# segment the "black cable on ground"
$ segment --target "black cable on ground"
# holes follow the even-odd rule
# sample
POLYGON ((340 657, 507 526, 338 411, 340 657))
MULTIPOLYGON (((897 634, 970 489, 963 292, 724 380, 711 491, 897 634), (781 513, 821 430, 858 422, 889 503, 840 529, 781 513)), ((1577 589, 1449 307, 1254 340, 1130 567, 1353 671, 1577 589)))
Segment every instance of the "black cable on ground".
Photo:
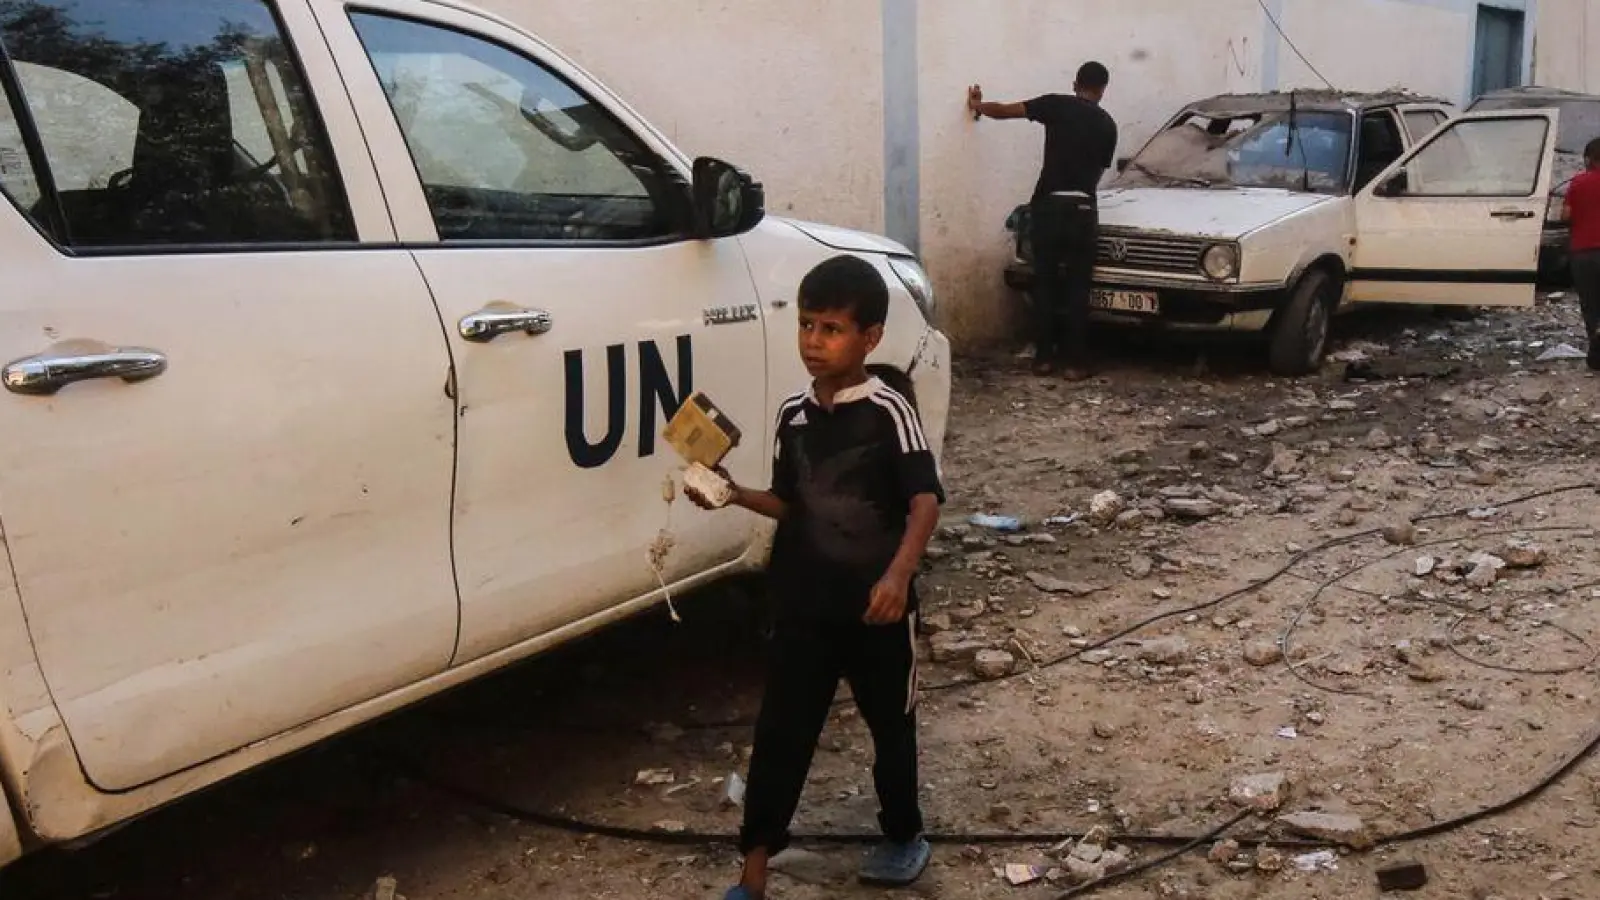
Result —
MULTIPOLYGON (((380 759, 396 773, 463 802, 510 819, 566 833, 607 838, 636 843, 669 846, 737 845, 739 837, 735 833, 692 831, 675 832, 611 825, 530 809, 497 796, 436 777, 414 764, 391 756, 380 759)), ((1084 831, 1035 831, 1029 832, 930 832, 926 836, 930 843, 941 845, 985 846, 1055 844, 1083 839, 1084 831)), ((1174 835, 1143 833, 1110 834, 1111 842, 1139 846, 1188 847, 1214 838, 1215 831, 1199 835, 1174 835)), ((881 832, 839 832, 817 833, 795 832, 792 836, 793 844, 847 846, 876 844, 882 840, 881 832)), ((1271 847, 1289 850, 1315 850, 1329 847, 1328 842, 1290 838, 1284 839, 1256 836, 1236 838, 1241 847, 1271 847)), ((1249 816, 1248 811, 1223 826, 1228 829, 1249 816)))
POLYGON ((1600 730, 1596 730, 1580 749, 1569 757, 1533 786, 1500 803, 1443 822, 1421 827, 1383 838, 1376 842, 1375 847, 1384 847, 1413 842, 1464 828, 1478 822, 1510 811, 1534 799, 1563 779, 1600 747, 1600 730))
MULTIPOLYGON (((1319 583, 1316 589, 1298 609, 1280 636, 1279 643, 1285 668, 1298 680, 1309 687, 1327 693, 1345 696, 1374 697, 1370 692, 1329 686, 1312 680, 1302 672, 1292 659, 1293 635, 1303 620, 1316 606, 1323 594, 1346 578, 1394 558, 1423 548, 1455 543, 1463 539, 1459 535, 1404 547, 1361 562, 1319 583)), ((1525 533, 1545 533, 1587 530, 1579 526, 1538 526, 1529 528, 1505 529, 1477 533, 1477 537, 1491 537, 1525 533)), ((1589 642, 1577 639, 1587 647, 1589 642)))

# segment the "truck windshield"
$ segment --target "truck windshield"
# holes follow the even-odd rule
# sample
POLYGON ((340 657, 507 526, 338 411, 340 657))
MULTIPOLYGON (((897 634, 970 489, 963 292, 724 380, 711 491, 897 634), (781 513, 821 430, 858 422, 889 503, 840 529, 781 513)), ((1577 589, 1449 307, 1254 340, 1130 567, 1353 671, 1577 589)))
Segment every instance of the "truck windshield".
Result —
POLYGON ((1283 110, 1211 117, 1197 112, 1188 113, 1150 141, 1114 181, 1112 187, 1189 186, 1212 188, 1239 187, 1263 187, 1322 193, 1342 193, 1347 189, 1353 118, 1346 113, 1321 111, 1297 112, 1292 129, 1290 115, 1283 110))

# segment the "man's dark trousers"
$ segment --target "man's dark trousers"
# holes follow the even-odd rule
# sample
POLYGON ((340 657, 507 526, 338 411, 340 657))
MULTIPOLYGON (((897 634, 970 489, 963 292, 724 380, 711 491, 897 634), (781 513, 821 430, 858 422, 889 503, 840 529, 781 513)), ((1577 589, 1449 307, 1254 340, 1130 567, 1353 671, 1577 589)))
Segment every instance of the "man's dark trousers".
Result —
POLYGON ((1600 327, 1600 250, 1581 250, 1572 253, 1571 264, 1574 286, 1579 295, 1581 311, 1590 348, 1596 347, 1596 334, 1600 327))
POLYGON ((1098 216, 1094 198, 1083 194, 1058 193, 1036 197, 1032 203, 1032 240, 1035 275, 1033 292, 1034 336, 1037 362, 1058 363, 1081 369, 1089 365, 1087 333, 1093 274, 1098 245, 1098 216))
POLYGON ((740 845, 746 855, 759 846, 776 855, 789 845, 789 825, 797 806, 841 676, 845 679, 873 739, 875 752, 874 779, 881 807, 880 824, 887 839, 904 844, 920 836, 923 823, 917 796, 919 787, 915 714, 916 687, 915 613, 896 624, 877 626, 854 621, 822 621, 780 617, 774 635, 766 688, 756 728, 740 845))

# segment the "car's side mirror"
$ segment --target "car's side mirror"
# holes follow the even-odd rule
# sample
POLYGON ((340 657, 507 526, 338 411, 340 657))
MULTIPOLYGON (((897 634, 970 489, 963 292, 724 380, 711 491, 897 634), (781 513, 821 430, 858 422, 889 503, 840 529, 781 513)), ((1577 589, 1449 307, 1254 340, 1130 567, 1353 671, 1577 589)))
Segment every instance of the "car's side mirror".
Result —
POLYGON ((1116 160, 1116 170, 1119 174, 1125 172, 1131 162, 1131 158, 1127 157, 1121 157, 1116 160))
POLYGON ((764 188, 748 175, 730 164, 711 157, 702 157, 695 160, 693 168, 693 198, 695 233, 701 239, 732 236, 745 233, 756 227, 765 216, 764 188))
POLYGON ((1405 194, 1409 188, 1409 174, 1404 168, 1395 173, 1375 188, 1374 195, 1382 197, 1395 197, 1405 194))

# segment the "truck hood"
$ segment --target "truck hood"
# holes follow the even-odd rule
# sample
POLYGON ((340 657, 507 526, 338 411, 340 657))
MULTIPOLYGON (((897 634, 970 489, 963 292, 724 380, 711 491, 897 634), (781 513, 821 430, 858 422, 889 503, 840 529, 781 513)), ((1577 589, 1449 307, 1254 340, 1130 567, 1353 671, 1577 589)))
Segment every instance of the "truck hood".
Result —
POLYGON ((848 252, 871 253, 909 257, 914 256, 906 246, 888 238, 863 232, 817 223, 778 217, 771 217, 793 227, 814 240, 833 249, 848 252))
POLYGON ((1099 192, 1099 220, 1102 227, 1226 239, 1235 239, 1289 215, 1331 200, 1330 196, 1265 188, 1206 189, 1173 188, 1127 188, 1099 192))

